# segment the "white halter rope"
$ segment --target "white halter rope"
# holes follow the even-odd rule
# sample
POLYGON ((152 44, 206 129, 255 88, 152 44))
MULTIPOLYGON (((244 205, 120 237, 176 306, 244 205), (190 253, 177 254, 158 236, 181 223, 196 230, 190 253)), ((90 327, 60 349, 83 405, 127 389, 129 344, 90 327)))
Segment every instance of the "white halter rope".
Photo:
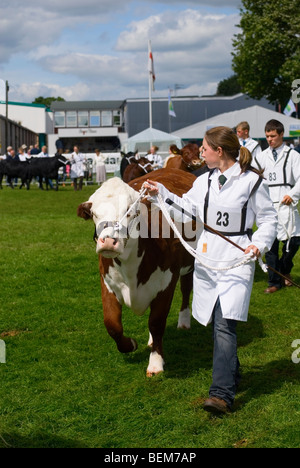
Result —
MULTIPOLYGON (((206 268, 216 271, 227 271, 231 269, 237 268, 252 261, 256 262, 257 258, 252 251, 248 254, 244 254, 243 256, 232 261, 236 263, 227 264, 229 263, 226 260, 227 266, 219 267, 215 267, 208 265, 203 261, 203 257, 198 254, 183 238, 181 234, 177 228, 168 211, 163 200, 162 196, 158 193, 157 198, 159 206, 167 221, 179 239, 182 244, 189 253, 202 265, 206 268)), ((258 259, 259 264, 264 272, 267 273, 268 269, 267 265, 264 264, 261 258, 258 259)), ((217 263, 226 263, 219 260, 218 260, 217 263)), ((206 260, 211 261, 217 261, 206 258, 206 260)))
MULTIPOLYGON (((121 231, 123 226, 123 221, 128 218, 127 217, 140 202, 142 198, 144 198, 147 191, 147 189, 143 187, 142 187, 139 193, 140 193, 139 196, 132 204, 128 209, 122 218, 114 223, 114 227, 115 231, 121 231)), ((134 221, 136 217, 134 217, 133 221, 134 221)), ((137 209, 136 212, 138 211, 137 209)))

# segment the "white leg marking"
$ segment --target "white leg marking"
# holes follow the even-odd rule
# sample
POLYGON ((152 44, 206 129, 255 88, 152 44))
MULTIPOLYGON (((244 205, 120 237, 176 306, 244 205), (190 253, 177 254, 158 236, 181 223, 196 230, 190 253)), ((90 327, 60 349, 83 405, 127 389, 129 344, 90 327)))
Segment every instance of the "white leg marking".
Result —
POLYGON ((190 329, 191 327, 191 313, 189 308, 187 308, 182 311, 181 310, 179 314, 177 328, 184 329, 190 329))
POLYGON ((151 352, 150 357, 149 364, 147 370, 147 377, 151 377, 154 375, 158 374, 164 370, 163 365, 164 367, 164 361, 161 355, 160 355, 155 351, 156 352, 151 352))
POLYGON ((153 344, 153 338, 150 332, 149 331, 149 335, 148 344, 147 342, 148 347, 150 347, 151 348, 153 344))

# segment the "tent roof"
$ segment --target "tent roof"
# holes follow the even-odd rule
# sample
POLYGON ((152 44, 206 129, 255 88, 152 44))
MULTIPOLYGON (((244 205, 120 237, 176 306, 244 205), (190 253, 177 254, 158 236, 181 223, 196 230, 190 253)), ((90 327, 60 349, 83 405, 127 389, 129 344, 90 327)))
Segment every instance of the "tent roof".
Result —
POLYGON ((290 137, 290 125, 300 125, 300 120, 296 119, 260 106, 253 106, 240 110, 221 114, 182 129, 173 133, 183 139, 202 139, 208 129, 217 126, 227 126, 234 129, 241 121, 247 121, 250 126, 250 137, 258 139, 265 139, 265 130, 264 132, 265 125, 269 120, 274 119, 279 120, 285 126, 285 131, 284 138, 290 137))
POLYGON ((149 128, 133 136, 126 141, 124 146, 126 152, 135 151, 145 152, 149 151, 151 145, 156 145, 161 152, 168 152, 170 145, 175 144, 180 148, 182 148, 182 142, 180 137, 172 134, 169 134, 153 128, 149 128))

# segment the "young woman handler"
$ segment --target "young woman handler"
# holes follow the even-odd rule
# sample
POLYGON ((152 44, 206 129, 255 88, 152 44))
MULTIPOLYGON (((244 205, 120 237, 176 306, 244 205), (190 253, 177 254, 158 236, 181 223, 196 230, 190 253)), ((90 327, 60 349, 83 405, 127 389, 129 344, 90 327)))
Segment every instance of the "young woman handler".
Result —
MULTIPOLYGON (((241 147, 237 135, 228 127, 217 127, 207 131, 203 142, 202 155, 210 171, 196 179, 192 189, 181 198, 168 191, 162 184, 149 180, 146 184, 152 202, 156 203, 156 195, 160 194, 165 201, 167 197, 187 211, 198 217, 203 222, 224 235, 257 258, 271 248, 277 233, 277 215, 269 196, 268 186, 258 172, 251 167, 251 154, 245 147, 241 147), (254 222, 257 226, 256 232, 252 233, 254 222)), ((197 251, 204 263, 195 261, 193 304, 193 317, 205 326, 209 323, 213 322, 214 347, 212 384, 209 391, 209 397, 204 404, 204 410, 215 413, 225 413, 232 408, 238 384, 240 378, 236 330, 237 321, 247 321, 248 311, 256 262, 251 261, 231 269, 224 269, 224 260, 226 265, 234 264, 243 254, 235 247, 220 237, 204 228, 197 243, 197 251), (206 267, 212 265, 213 269, 206 267)), ((184 222, 191 220, 178 211, 172 210, 176 220, 184 222)))

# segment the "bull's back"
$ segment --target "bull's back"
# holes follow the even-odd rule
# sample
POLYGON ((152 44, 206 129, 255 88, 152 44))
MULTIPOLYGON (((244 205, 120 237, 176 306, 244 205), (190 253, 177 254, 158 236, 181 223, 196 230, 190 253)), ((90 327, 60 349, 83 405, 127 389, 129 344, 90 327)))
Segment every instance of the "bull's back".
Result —
POLYGON ((164 168, 152 172, 130 182, 128 183, 134 190, 139 191, 141 188, 144 182, 148 179, 161 183, 170 191, 181 197, 191 189, 194 182, 197 178, 193 174, 183 171, 179 169, 170 168, 164 168))

